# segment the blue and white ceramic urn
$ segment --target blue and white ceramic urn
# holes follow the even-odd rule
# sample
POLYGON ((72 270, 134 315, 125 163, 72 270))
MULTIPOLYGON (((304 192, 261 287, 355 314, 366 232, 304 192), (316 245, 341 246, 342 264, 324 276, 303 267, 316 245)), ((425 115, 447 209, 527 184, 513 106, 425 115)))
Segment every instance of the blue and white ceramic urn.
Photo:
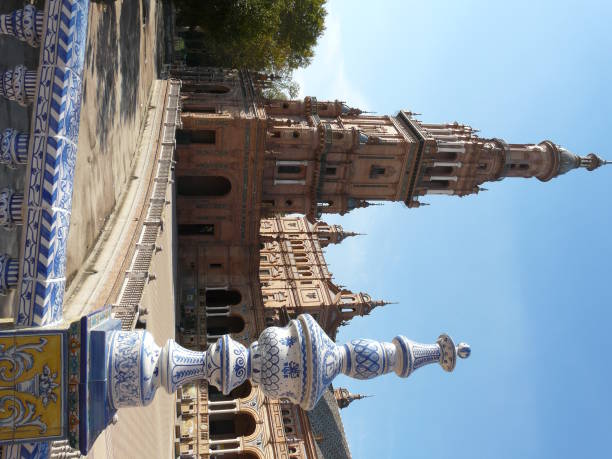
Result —
POLYGON ((336 345, 310 315, 303 314, 284 327, 269 327, 262 332, 258 340, 247 348, 226 335, 220 338, 205 352, 190 351, 169 340, 163 348, 158 347, 149 333, 142 331, 118 331, 111 334, 109 358, 109 397, 113 407, 138 406, 150 403, 158 387, 162 386, 169 392, 191 380, 206 379, 226 394, 248 379, 271 398, 286 398, 307 410, 312 409, 335 377, 340 373, 359 379, 369 379, 393 371, 399 376, 406 377, 421 366, 437 362, 447 371, 454 371, 457 357, 466 358, 471 354, 469 346, 461 342, 457 347, 448 335, 442 334, 435 344, 427 345, 414 342, 402 336, 395 337, 391 343, 359 338, 343 345, 336 345))

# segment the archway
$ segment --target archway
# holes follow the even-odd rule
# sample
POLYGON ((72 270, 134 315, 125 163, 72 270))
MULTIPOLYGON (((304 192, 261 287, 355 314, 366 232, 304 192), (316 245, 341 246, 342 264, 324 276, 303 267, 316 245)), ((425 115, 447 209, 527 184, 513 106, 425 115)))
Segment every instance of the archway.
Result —
POLYGON ((180 176, 177 181, 177 193, 181 196, 197 197, 216 196, 226 196, 231 190, 231 183, 226 177, 220 176, 180 176))
POLYGON ((206 306, 218 306, 235 305, 240 303, 241 299, 241 295, 239 291, 234 289, 224 290, 226 289, 208 289, 205 294, 206 300, 206 306))
POLYGON ((207 325, 206 323, 207 334, 211 336, 219 336, 231 333, 238 333, 245 329, 245 321, 240 315, 232 315, 230 316, 225 316, 219 317, 215 316, 207 318, 207 325))
POLYGON ((251 414, 245 412, 231 413, 223 413, 217 414, 213 411, 209 411, 210 420, 209 424, 210 440, 216 440, 231 439, 242 436, 245 437, 254 433, 256 428, 256 424, 255 420, 251 414))

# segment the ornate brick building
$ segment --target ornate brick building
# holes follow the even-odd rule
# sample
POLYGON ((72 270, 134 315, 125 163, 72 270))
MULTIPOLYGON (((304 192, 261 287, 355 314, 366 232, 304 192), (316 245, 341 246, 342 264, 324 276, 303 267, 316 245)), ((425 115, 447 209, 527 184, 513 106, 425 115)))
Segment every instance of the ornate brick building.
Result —
MULTIPOLYGON (((180 324, 178 340, 185 346, 200 350, 226 332, 245 344, 254 340, 265 326, 280 325, 301 312, 309 312, 332 337, 340 325, 385 303, 334 284, 323 255, 323 248, 355 234, 317 220, 324 213, 345 213, 374 201, 404 201, 409 208, 420 207, 422 198, 428 194, 465 195, 479 192, 483 183, 510 177, 536 177, 544 182, 580 166, 591 171, 606 162, 593 154, 582 158, 549 141, 533 144, 510 144, 498 139, 482 139, 468 126, 457 124, 424 124, 411 112, 401 110, 396 116, 372 116, 338 101, 318 101, 310 96, 301 101, 264 100, 260 95, 267 78, 246 72, 201 68, 174 68, 171 77, 182 79, 182 130, 177 132, 176 175, 179 264, 178 295, 180 324)), ((226 397, 205 383, 184 387, 177 402, 177 454, 182 457, 257 458, 350 457, 338 409, 349 404, 350 393, 330 389, 311 413, 285 402, 269 400, 247 382, 226 397)))

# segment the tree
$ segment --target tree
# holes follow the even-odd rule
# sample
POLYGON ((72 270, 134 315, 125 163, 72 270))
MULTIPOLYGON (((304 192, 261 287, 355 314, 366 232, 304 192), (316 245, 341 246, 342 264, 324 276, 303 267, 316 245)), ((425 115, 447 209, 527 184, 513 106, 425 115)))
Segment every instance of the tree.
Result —
POLYGON ((227 67, 242 67, 279 74, 307 65, 313 56, 313 49, 324 30, 325 0, 174 0, 177 8, 177 26, 188 28, 182 34, 188 59, 197 59, 199 65, 209 65, 227 67))

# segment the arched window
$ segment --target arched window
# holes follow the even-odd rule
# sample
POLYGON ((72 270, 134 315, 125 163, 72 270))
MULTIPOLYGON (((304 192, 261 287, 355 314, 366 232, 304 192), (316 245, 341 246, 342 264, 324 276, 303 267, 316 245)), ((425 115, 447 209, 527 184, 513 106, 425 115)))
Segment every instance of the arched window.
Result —
POLYGON ((211 94, 224 94, 229 92, 230 88, 226 85, 214 84, 191 84, 187 83, 182 85, 181 91, 182 93, 211 94))
POLYGON ((435 159, 438 161, 455 161, 457 158, 457 153, 444 151, 445 152, 439 152, 435 155, 435 159))
POLYGON ((224 459, 259 459, 259 455, 258 457, 255 453, 249 452, 243 452, 239 453, 235 453, 219 455, 218 457, 224 459))
POLYGON ((216 196, 226 196, 231 190, 231 183, 226 177, 220 176, 180 176, 177 181, 177 193, 181 196, 195 196, 199 197, 216 196))
POLYGON ((430 187, 433 189, 447 189, 449 186, 449 181, 447 180, 431 180, 430 183, 430 187))
POLYGON ((245 321, 240 315, 231 315, 229 316, 220 316, 222 317, 215 316, 207 318, 206 327, 208 335, 219 336, 231 333, 238 333, 245 329, 245 321))
POLYGON ((213 129, 203 129, 201 130, 177 130, 175 136, 177 144, 203 144, 214 145, 216 142, 216 131, 213 129))
POLYGON ((227 290, 225 289, 208 289, 205 294, 206 306, 222 306, 235 305, 241 303, 241 295, 239 291, 234 289, 227 290))
POLYGON ((437 166, 433 167, 427 167, 424 172, 425 175, 432 176, 438 176, 451 175, 453 172, 454 168, 450 166, 437 166))
POLYGON ((256 423, 254 418, 248 413, 243 412, 233 413, 215 413, 215 411, 209 411, 210 420, 209 424, 210 440, 216 440, 233 439, 242 436, 248 436, 254 433, 256 428, 256 423))

